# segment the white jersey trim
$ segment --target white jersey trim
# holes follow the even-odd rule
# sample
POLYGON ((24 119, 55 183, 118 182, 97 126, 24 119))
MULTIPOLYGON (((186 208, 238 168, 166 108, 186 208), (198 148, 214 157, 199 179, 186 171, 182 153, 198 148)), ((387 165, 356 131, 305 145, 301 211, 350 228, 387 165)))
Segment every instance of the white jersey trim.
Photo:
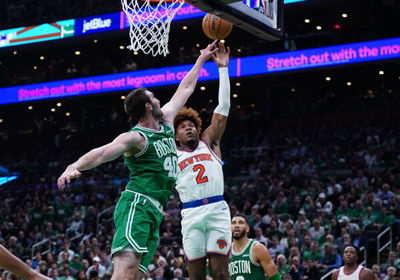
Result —
POLYGON ((139 131, 136 132, 140 133, 145 139, 145 142, 146 144, 144 148, 138 153, 133 156, 138 157, 139 157, 144 154, 147 150, 149 145, 149 142, 147 137, 143 132, 139 131))

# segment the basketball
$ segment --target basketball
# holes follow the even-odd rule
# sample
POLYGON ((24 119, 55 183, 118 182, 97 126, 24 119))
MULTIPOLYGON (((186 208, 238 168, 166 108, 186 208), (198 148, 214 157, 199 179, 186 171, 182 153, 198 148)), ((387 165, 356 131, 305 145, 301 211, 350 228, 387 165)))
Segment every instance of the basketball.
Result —
POLYGON ((202 23, 202 27, 203 31, 207 37, 213 40, 217 39, 219 40, 224 39, 229 36, 232 30, 233 25, 229 22, 223 19, 222 19, 215 15, 211 14, 206 14, 203 19, 202 23))

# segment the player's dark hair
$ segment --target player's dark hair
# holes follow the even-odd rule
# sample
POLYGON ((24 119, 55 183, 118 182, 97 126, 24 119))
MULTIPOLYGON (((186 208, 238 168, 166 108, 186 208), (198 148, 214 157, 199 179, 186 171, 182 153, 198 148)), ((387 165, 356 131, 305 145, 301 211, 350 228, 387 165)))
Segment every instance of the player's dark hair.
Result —
POLYGON ((146 111, 145 106, 146 103, 151 103, 150 97, 146 94, 147 89, 143 87, 141 87, 134 90, 129 93, 125 100, 124 105, 125 112, 129 115, 133 122, 138 122, 141 118, 145 116, 146 111))
POLYGON ((249 226, 249 222, 246 215, 245 215, 241 213, 237 213, 239 214, 235 214, 232 218, 232 219, 236 217, 240 217, 244 219, 247 225, 249 226))

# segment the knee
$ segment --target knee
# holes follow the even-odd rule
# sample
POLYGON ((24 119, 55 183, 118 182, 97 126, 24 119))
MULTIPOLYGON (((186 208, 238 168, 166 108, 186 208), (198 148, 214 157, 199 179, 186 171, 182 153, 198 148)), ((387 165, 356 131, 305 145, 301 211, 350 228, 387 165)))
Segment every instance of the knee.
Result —
POLYGON ((214 280, 226 280, 230 279, 229 273, 227 269, 223 266, 218 266, 220 267, 217 267, 211 271, 211 275, 213 279, 214 280))

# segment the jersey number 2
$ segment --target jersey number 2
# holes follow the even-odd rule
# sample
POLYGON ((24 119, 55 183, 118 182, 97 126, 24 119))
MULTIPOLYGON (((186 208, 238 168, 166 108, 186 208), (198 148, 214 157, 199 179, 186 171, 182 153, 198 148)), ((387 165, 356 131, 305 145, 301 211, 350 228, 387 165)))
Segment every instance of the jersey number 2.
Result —
POLYGON ((194 172, 198 172, 196 179, 197 184, 199 184, 203 183, 208 182, 208 177, 206 176, 202 176, 204 175, 205 169, 203 165, 202 164, 198 164, 194 166, 193 169, 194 172))

